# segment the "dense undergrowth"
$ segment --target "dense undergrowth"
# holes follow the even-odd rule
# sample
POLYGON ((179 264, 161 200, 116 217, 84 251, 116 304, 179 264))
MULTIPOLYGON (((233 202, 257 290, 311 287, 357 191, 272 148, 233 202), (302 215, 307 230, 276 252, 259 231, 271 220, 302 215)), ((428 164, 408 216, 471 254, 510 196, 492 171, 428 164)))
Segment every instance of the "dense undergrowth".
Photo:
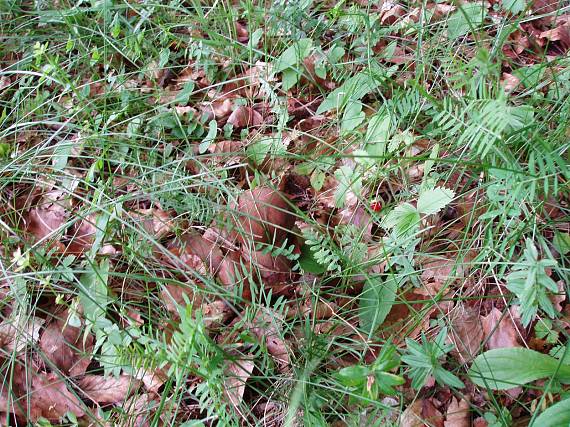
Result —
POLYGON ((570 7, 567 1, 511 0, 472 3, 254 1, 29 1, 0 0, 0 365, 0 422, 4 425, 170 425, 447 426, 568 425, 570 307, 567 303, 570 243, 568 195, 570 124, 570 7))

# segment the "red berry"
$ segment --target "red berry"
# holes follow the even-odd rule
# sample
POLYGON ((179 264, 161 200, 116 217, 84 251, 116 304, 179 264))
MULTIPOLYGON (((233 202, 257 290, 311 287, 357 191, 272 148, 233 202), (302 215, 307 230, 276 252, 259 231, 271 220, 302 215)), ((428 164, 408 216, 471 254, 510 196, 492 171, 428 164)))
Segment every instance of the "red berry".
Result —
POLYGON ((380 202, 376 201, 375 201, 370 204, 370 207, 373 211, 378 212, 382 209, 382 206, 380 202))

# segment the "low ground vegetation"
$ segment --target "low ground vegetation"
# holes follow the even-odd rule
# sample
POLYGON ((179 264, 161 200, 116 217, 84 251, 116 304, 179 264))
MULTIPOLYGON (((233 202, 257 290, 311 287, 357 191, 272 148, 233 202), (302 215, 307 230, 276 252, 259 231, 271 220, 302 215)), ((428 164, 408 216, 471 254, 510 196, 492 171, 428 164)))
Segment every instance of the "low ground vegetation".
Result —
POLYGON ((0 421, 1 425, 366 426, 567 426, 570 421, 570 354, 568 157, 570 134, 570 5, 564 0, 492 0, 488 2, 245 1, 4 1, 0 1, 0 421))

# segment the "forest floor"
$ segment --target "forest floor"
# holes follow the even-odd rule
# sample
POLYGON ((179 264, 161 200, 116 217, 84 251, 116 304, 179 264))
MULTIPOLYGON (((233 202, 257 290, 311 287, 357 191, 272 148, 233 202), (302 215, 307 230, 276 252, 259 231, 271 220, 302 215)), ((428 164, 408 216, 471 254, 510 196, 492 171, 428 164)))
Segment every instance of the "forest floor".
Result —
POLYGON ((241 426, 434 426, 438 427, 567 426, 570 422, 570 280, 569 170, 570 120, 570 2, 553 0, 493 0, 481 2, 345 1, 224 1, 2 0, 0 4, 0 425, 241 426))

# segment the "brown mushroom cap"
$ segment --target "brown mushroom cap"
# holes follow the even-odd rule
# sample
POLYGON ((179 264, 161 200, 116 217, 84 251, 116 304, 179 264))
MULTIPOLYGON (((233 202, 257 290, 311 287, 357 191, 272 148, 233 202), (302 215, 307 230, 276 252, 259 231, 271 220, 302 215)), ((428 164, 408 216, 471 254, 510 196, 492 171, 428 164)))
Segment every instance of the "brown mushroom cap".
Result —
POLYGON ((244 243, 252 244, 255 242, 280 244, 284 239, 288 231, 294 225, 294 217, 291 212, 289 205, 281 193, 268 187, 258 187, 254 189, 246 191, 240 195, 238 200, 237 215, 238 231, 239 239, 244 243))

